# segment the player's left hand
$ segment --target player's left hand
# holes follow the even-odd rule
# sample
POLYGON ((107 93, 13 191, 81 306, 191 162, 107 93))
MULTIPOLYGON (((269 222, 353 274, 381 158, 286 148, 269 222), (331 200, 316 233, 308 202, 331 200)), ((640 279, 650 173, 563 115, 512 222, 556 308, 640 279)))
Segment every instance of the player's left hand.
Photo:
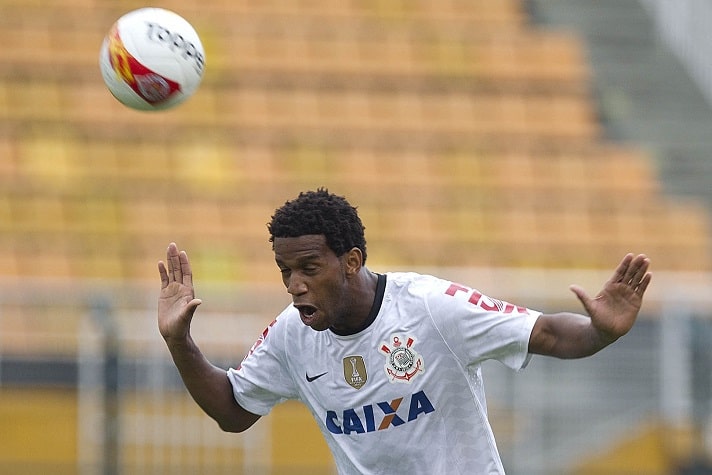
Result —
POLYGON ((642 304, 642 298, 653 276, 648 270, 651 260, 645 255, 626 254, 612 276, 605 284, 603 288, 593 299, 578 285, 572 285, 570 288, 580 300, 591 319, 591 323, 604 337, 612 342, 624 335, 631 329, 636 319, 642 304))

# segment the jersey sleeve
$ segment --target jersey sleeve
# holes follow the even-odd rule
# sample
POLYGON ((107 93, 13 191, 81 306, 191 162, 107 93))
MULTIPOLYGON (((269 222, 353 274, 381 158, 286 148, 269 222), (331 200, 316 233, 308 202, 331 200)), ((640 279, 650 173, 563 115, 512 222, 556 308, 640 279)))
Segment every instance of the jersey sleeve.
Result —
POLYGON ((524 368, 530 359, 528 350, 529 340, 534 325, 541 312, 533 310, 489 297, 474 289, 451 282, 437 280, 428 292, 426 301, 431 315, 442 336, 452 352, 465 365, 477 364, 485 360, 494 359, 515 370, 524 368))
POLYGON ((268 414, 276 404, 296 397, 296 390, 293 379, 289 373, 285 358, 285 341, 288 322, 284 312, 264 330, 238 368, 230 368, 226 373, 232 386, 234 398, 238 404, 248 411, 261 416, 268 414))

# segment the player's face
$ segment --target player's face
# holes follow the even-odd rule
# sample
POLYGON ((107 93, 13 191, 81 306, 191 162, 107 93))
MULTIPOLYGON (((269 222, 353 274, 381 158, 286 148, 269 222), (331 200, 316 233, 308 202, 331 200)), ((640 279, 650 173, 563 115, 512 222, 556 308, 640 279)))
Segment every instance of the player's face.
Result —
POLYGON ((292 296, 294 306, 298 309, 302 322, 316 331, 322 331, 331 327, 338 331, 348 328, 349 279, 346 274, 344 259, 337 256, 326 244, 326 238, 322 235, 306 235, 292 238, 275 238, 273 244, 276 262, 281 272, 283 281, 288 293, 292 296))

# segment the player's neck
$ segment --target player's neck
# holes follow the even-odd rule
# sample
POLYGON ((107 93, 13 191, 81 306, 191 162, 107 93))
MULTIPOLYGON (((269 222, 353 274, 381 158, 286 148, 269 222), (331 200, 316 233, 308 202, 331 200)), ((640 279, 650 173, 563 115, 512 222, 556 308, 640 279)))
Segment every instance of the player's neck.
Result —
POLYGON ((331 328, 331 331, 339 335, 345 336, 355 334, 364 330, 370 326, 376 318, 380 310, 385 288, 386 276, 369 272, 364 266, 359 276, 360 281, 359 290, 355 300, 359 304, 353 306, 354 314, 359 316, 349 328, 331 328))

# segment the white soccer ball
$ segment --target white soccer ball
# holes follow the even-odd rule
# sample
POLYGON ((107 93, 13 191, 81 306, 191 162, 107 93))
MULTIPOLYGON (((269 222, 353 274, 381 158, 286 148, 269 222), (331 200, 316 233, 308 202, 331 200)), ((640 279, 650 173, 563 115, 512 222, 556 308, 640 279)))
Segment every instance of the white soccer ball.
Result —
POLYGON ((176 13, 160 8, 143 8, 127 13, 116 21, 104 39, 100 53, 100 66, 104 82, 113 96, 126 106, 140 110, 163 110, 176 106, 191 96, 197 89, 202 79, 205 66, 205 54, 200 38, 190 23, 176 13))

